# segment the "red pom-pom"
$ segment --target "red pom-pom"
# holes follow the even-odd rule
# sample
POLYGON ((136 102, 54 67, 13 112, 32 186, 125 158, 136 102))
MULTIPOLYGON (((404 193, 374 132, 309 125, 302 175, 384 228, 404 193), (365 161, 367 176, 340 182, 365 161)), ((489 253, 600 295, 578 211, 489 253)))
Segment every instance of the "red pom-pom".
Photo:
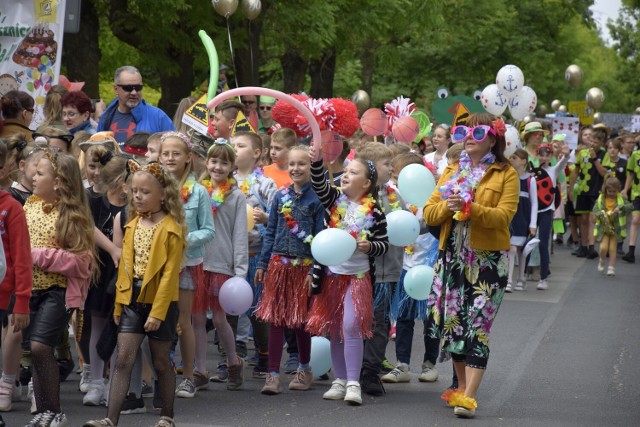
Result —
MULTIPOLYGON (((299 113, 297 109, 286 101, 278 100, 272 109, 272 117, 274 121, 278 123, 282 127, 293 129, 299 137, 305 136, 304 132, 301 132, 296 122, 296 118, 299 113)), ((291 94, 292 97, 301 102, 302 102, 309 98, 306 95, 296 94, 291 94)))
POLYGON ((352 102, 348 100, 340 98, 333 98, 329 100, 335 111, 335 118, 331 126, 333 131, 345 138, 351 138, 360 127, 360 121, 358 117, 358 113, 357 106, 352 102))

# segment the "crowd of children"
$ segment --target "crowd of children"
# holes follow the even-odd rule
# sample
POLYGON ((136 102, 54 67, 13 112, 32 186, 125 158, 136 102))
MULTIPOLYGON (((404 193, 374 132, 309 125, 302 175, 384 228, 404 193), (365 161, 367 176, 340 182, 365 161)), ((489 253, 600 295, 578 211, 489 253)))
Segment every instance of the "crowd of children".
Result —
MULTIPOLYGON (((244 381, 244 363, 252 359, 240 349, 243 316, 251 326, 255 345, 253 376, 265 380, 261 393, 274 396, 285 391, 280 365, 285 341, 298 354, 288 390, 307 391, 315 380, 310 363, 312 335, 330 338, 333 381, 322 398, 362 405, 362 393, 384 395, 383 383, 404 383, 412 380, 409 368, 415 322, 427 320, 427 302, 409 298, 402 285, 408 270, 417 265, 434 265, 438 256, 439 227, 425 225, 422 207, 406 204, 396 185, 401 169, 413 163, 428 166, 437 177, 460 158, 463 144, 453 144, 448 126, 435 127, 431 153, 376 142, 346 141, 333 167, 325 167, 320 151, 299 143, 292 129, 279 128, 268 139, 251 132, 231 133, 239 102, 226 102, 217 106, 212 130, 218 139, 196 139, 181 132, 135 135, 121 149, 108 131, 54 147, 55 134, 34 142, 21 132, 0 143, 0 166, 8 191, 0 191, 1 229, 7 272, 0 288, 0 318, 4 319, 2 378, 0 382, 0 411, 9 411, 22 366, 31 390, 33 420, 27 426, 70 426, 60 404, 60 370, 56 352, 72 317, 81 365, 81 389, 84 405, 108 405, 107 417, 85 422, 84 426, 117 426, 121 415, 144 411, 143 385, 153 383, 154 407, 160 409, 159 427, 174 427, 174 397, 192 398, 212 381, 225 382, 228 391, 240 390, 244 381), (356 238, 356 251, 342 264, 326 267, 315 262, 310 249, 313 238, 327 227, 345 230, 356 238), (232 278, 246 279, 254 293, 253 305, 239 320, 225 313, 219 300, 221 286, 232 278), (421 222, 419 239, 404 248, 388 244, 386 215, 398 210, 410 211, 421 222), (207 334, 212 320, 222 356, 214 376, 207 371, 207 334), (397 364, 389 366, 385 355, 393 324, 397 364), (172 359, 175 346, 180 345, 182 379, 177 383, 172 359), (29 343, 21 364, 23 339, 29 343)), ((512 221, 506 292, 526 290, 528 265, 540 291, 548 288, 552 245, 563 242, 565 211, 577 257, 599 258, 598 271, 615 276, 615 262, 630 225, 628 249, 622 259, 635 263, 635 243, 640 225, 640 154, 631 135, 611 136, 605 127, 586 127, 573 153, 560 134, 545 142, 548 132, 540 122, 530 122, 523 131, 525 149, 516 150, 509 160, 519 177, 519 207, 512 221), (526 245, 537 238, 538 249, 527 257, 526 245)), ((440 340, 425 333, 423 358, 419 381, 436 382, 440 340)), ((458 388, 455 373, 451 390, 458 388)), ((448 402, 451 391, 442 394, 448 402)))

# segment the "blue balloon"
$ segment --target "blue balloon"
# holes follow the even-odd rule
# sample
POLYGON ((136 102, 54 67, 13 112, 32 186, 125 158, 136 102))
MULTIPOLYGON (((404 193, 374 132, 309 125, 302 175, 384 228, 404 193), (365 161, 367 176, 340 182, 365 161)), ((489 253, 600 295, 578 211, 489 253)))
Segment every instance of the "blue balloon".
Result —
POLYGON ((387 230, 389 243, 395 246, 405 246, 414 242, 417 238, 420 231, 420 225, 418 219, 410 212, 402 210, 398 210, 390 213, 386 216, 387 224, 387 230))
POLYGON ((239 315, 247 311, 251 306, 253 302, 253 292, 250 285, 244 278, 238 277, 233 277, 224 282, 224 283, 220 289, 218 297, 221 306, 225 312, 231 315, 239 315))
POLYGON ((335 266, 341 264, 346 261, 352 256, 356 249, 356 242, 355 238, 345 231, 337 228, 330 228, 322 231, 312 238, 311 251, 314 259, 324 266, 335 266))
POLYGON ((326 338, 318 336, 314 336, 311 340, 311 351, 310 364, 314 376, 320 376, 326 374, 331 369, 332 365, 330 345, 330 341, 326 338))
POLYGON ((407 294, 412 298, 416 300, 425 300, 428 298, 434 278, 434 271, 432 267, 422 265, 418 265, 409 270, 404 277, 404 288, 407 294))
POLYGON ((398 178, 398 187, 403 199, 414 206, 423 207, 435 189, 436 183, 433 175, 425 166, 417 164, 410 164, 402 169, 398 178))
POLYGON ((41 72, 45 72, 46 70, 46 66, 41 64, 41 65, 38 66, 38 70, 41 72))

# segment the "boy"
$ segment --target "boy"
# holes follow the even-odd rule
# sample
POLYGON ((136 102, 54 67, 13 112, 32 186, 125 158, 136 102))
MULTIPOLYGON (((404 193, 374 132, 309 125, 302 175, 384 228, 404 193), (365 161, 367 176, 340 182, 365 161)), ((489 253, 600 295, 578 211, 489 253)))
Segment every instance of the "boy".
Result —
POLYGON ((231 134, 236 122, 236 118, 239 111, 245 112, 243 104, 237 101, 231 100, 226 100, 216 106, 210 127, 210 133, 216 138, 223 138, 230 141, 231 134))
MULTIPOLYGON (((261 232, 268 221, 268 209, 277 190, 274 181, 263 174, 263 169, 257 166, 262 154, 262 140, 257 134, 249 132, 237 132, 231 140, 236 153, 236 162, 237 170, 233 175, 247 199, 247 205, 253 208, 253 217, 256 225, 249 232, 249 266, 247 280, 254 290, 254 295, 261 294, 257 290, 253 281, 255 274, 257 260, 255 256, 260 254, 262 243, 262 237, 261 232)), ((254 333, 254 339, 257 356, 256 365, 253 370, 253 377, 263 379, 268 373, 268 340, 269 324, 261 321, 256 318, 252 311, 250 318, 254 333)), ((253 307, 257 306, 258 301, 256 297, 253 307)))
POLYGON ((147 150, 144 156, 147 163, 158 161, 161 138, 164 132, 157 132, 148 137, 147 142, 147 150))
POLYGON ((296 144, 297 140, 295 132, 288 128, 281 128, 274 132, 271 137, 270 154, 272 164, 264 167, 264 174, 275 182, 277 188, 279 189, 291 184, 291 180, 288 174, 288 154, 290 149, 296 144))
POLYGON ((630 263, 635 263, 635 249, 638 233, 640 226, 640 150, 639 150, 632 153, 627 163, 627 175, 625 185, 622 193, 625 197, 631 189, 629 200, 633 203, 632 219, 629 236, 629 247, 628 251, 623 257, 624 260, 630 263))

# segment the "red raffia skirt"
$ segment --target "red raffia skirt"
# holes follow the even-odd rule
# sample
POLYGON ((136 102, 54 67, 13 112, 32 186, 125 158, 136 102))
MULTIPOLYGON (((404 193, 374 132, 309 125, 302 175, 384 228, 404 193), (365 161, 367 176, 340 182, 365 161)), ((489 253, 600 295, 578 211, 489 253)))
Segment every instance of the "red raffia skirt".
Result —
POLYGON ((224 274, 206 271, 204 271, 204 277, 202 289, 197 289, 194 298, 194 313, 202 313, 210 309, 217 311, 224 311, 219 302, 218 297, 220 289, 225 282, 232 277, 224 274))
POLYGON ((204 280, 204 276, 203 263, 194 266, 190 266, 186 267, 191 275, 192 280, 194 284, 194 299, 192 309, 192 313, 203 313, 207 311, 206 302, 203 305, 203 296, 206 295, 206 290, 204 280))
POLYGON ((356 275, 336 275, 325 268, 321 286, 321 293, 315 296, 306 327, 311 334, 319 336, 330 336, 331 330, 338 326, 342 340, 343 337, 344 300, 348 287, 351 286, 351 295, 355 310, 355 317, 359 323, 360 334, 363 339, 372 337, 373 309, 373 291, 370 273, 365 273, 361 278, 356 275))
POLYGON ((291 328, 299 328, 308 321, 309 303, 311 299, 308 294, 308 289, 305 285, 305 280, 309 272, 312 261, 308 260, 294 259, 278 255, 273 255, 270 260, 264 282, 264 287, 261 299, 255 313, 257 317, 273 325, 291 328))

